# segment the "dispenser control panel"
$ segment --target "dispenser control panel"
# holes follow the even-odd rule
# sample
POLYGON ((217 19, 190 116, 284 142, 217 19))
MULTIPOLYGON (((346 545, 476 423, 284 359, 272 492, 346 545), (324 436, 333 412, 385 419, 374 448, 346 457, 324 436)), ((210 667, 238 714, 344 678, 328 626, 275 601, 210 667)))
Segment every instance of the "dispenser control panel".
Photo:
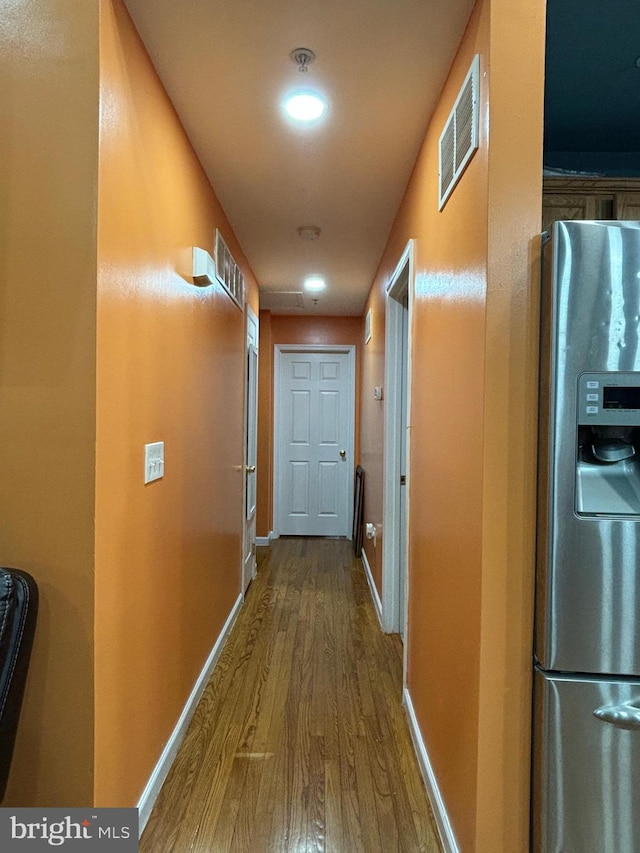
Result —
POLYGON ((577 416, 579 424, 632 426, 640 425, 640 372, 602 372, 600 373, 582 373, 578 379, 578 395, 577 416))

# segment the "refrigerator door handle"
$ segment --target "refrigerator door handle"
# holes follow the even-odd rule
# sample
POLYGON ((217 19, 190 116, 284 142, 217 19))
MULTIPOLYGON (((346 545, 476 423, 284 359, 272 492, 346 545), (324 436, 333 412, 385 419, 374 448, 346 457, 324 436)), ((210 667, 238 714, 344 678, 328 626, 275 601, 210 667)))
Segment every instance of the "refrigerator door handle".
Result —
POLYGON ((640 707, 630 703, 626 704, 603 706, 593 711, 593 716, 605 723, 608 723, 620 728, 631 730, 636 729, 640 729, 640 707))

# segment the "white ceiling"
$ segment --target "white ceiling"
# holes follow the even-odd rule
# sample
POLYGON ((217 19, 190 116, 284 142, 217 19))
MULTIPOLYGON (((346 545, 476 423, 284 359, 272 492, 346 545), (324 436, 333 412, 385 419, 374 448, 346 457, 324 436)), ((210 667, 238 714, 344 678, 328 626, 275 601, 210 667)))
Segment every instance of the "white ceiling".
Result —
POLYGON ((315 304, 305 295, 303 309, 281 307, 289 301, 279 294, 277 313, 360 314, 427 126, 472 7, 471 0, 125 0, 130 13, 259 282, 262 307, 270 307, 270 293, 301 291, 304 276, 316 272, 327 278, 327 288, 315 304), (328 115, 316 128, 294 129, 284 118, 280 106, 284 93, 301 86, 318 89, 329 101, 328 115), (311 48, 317 57, 304 75, 288 55, 297 47, 311 48), (302 225, 317 225, 323 230, 318 241, 302 241, 295 230, 302 225))

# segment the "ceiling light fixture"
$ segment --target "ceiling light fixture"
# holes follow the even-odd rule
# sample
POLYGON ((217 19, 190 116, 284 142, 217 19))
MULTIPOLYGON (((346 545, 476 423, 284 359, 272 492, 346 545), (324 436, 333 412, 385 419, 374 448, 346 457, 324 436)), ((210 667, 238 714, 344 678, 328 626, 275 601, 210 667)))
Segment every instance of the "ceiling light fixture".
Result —
POLYGON ((298 121, 305 122, 310 122, 320 118, 326 110, 326 104, 323 98, 315 92, 309 91, 302 92, 298 91, 289 96, 286 100, 284 106, 287 113, 290 117, 298 121))
MULTIPOLYGON (((318 92, 311 90, 298 89, 287 96, 283 104, 285 110, 288 116, 295 121, 304 124, 311 124, 322 117, 327 107, 326 101, 318 92)), ((300 47, 293 50, 289 55, 291 59, 298 67, 299 72, 308 73, 308 67, 315 59, 315 53, 308 48, 300 47)))
POLYGON ((304 286, 305 290, 312 292, 318 292, 324 290, 326 286, 324 279, 319 276, 314 275, 307 278, 304 282, 304 286))
POLYGON ((297 232, 300 238, 304 240, 314 240, 318 239, 321 233, 321 229, 317 226, 309 225, 305 225, 297 228, 297 232))

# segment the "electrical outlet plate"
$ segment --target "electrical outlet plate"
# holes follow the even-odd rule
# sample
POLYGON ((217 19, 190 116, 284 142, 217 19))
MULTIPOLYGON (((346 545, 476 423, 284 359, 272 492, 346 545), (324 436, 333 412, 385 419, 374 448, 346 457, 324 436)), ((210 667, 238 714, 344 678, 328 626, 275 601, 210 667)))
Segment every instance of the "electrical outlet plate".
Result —
POLYGON ((145 448, 144 483, 146 484, 163 477, 164 473, 164 441, 146 444, 145 448))

